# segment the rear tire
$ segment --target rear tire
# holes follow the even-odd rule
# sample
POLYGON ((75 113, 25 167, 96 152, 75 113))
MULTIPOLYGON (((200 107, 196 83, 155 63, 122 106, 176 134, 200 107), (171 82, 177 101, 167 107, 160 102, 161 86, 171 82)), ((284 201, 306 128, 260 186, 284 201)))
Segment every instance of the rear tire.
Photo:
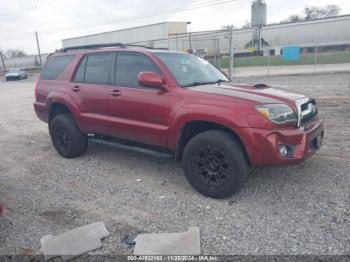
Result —
POLYGON ((221 199, 229 197, 238 192, 245 182, 248 175, 249 167, 242 147, 239 141, 234 137, 224 131, 218 130, 209 130, 194 136, 186 145, 183 156, 183 166, 186 177, 191 185, 199 192, 209 197, 221 199))
POLYGON ((86 152, 88 144, 88 139, 86 134, 82 133, 76 124, 73 118, 70 114, 61 114, 54 117, 51 122, 49 129, 52 141, 55 148, 60 155, 66 158, 74 158, 82 155, 86 152))

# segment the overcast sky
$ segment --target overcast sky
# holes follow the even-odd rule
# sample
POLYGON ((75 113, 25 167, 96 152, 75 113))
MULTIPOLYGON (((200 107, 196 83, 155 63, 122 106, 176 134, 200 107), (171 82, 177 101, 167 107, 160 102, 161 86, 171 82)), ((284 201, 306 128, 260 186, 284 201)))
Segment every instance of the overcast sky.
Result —
MULTIPOLYGON (((51 52, 61 47, 61 39, 131 27, 167 21, 192 21, 191 31, 219 29, 224 25, 232 24, 237 27, 243 25, 246 21, 250 21, 250 12, 251 0, 216 0, 217 5, 205 6, 214 3, 214 0, 90 0, 0 0, 0 49, 19 48, 30 54, 36 53, 36 45, 34 32, 38 31, 42 53, 51 52)), ((350 14, 350 0, 266 0, 268 11, 268 23, 278 22, 293 14, 302 14, 303 7, 313 5, 320 6, 330 4, 338 5, 342 10, 342 14, 350 14)))

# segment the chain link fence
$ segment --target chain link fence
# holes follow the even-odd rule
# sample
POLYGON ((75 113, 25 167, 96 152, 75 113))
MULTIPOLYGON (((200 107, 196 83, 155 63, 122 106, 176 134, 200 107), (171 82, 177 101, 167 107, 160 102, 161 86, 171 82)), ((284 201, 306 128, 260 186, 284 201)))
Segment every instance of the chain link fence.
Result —
MULTIPOLYGON (((175 51, 188 52, 193 53, 209 61, 225 72, 228 76, 273 75, 329 72, 350 71, 350 40, 347 41, 343 39, 338 43, 302 44, 289 42, 288 45, 283 46, 275 39, 270 43, 266 42, 262 43, 261 51, 257 52, 251 47, 252 43, 250 34, 241 30, 237 31, 230 28, 220 30, 208 31, 180 34, 172 34, 166 39, 160 39, 151 41, 130 43, 175 51), (289 46, 297 49, 296 57, 289 57, 284 55, 289 46)), ((28 70, 41 70, 41 65, 37 56, 33 55, 27 57, 11 59, 6 59, 4 62, 7 70, 11 68, 20 68, 28 70)), ((6 72, 2 63, 0 63, 0 74, 6 72)), ((42 54, 42 63, 44 64, 48 54, 42 54)))
POLYGON ((251 47, 251 43, 245 39, 238 33, 230 28, 224 30, 220 30, 171 35, 168 39, 161 39, 148 42, 131 43, 149 46, 155 48, 161 48, 175 51, 188 52, 193 53, 209 61, 221 69, 231 77, 238 76, 263 75, 275 75, 294 74, 350 71, 350 40, 337 43, 314 43, 308 44, 288 43, 288 45, 276 45, 277 41, 270 43, 264 43, 260 51, 256 51, 251 47), (284 54, 291 47, 295 47, 297 51, 296 57, 289 57, 284 54))
MULTIPOLYGON (((0 60, 0 76, 4 76, 8 70, 12 69, 13 68, 17 68, 26 70, 28 72, 40 72, 42 66, 39 61, 40 61, 37 55, 28 55, 30 56, 7 59, 6 60, 3 56, 3 60, 0 60)), ((48 54, 42 54, 41 57, 42 64, 44 65, 46 61, 48 54)))

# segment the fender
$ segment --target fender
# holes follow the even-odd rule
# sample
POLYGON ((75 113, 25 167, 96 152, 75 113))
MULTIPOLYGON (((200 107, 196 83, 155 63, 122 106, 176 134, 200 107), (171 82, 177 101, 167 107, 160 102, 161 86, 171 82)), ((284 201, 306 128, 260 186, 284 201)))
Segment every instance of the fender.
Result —
POLYGON ((72 114, 75 121, 79 128, 81 129, 81 125, 79 120, 81 116, 80 112, 73 100, 71 96, 65 92, 61 92, 53 91, 55 92, 50 92, 48 96, 47 97, 45 102, 49 111, 50 112, 52 104, 55 103, 60 103, 66 106, 72 114))
POLYGON ((186 106, 181 108, 180 108, 172 118, 173 125, 169 131, 168 142, 169 149, 176 150, 177 140, 183 126, 193 121, 203 121, 210 122, 224 126, 235 132, 235 129, 242 127, 250 127, 248 122, 236 112, 234 110, 222 107, 212 105, 194 104, 190 104, 186 106))

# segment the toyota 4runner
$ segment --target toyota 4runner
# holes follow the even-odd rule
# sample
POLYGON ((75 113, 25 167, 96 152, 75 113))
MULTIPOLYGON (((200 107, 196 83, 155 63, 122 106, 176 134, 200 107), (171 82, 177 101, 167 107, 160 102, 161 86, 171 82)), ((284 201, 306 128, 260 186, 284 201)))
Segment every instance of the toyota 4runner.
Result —
POLYGON ((35 110, 38 117, 48 123, 50 135, 54 146, 60 155, 67 158, 78 157, 86 152, 90 135, 117 138, 167 149, 173 152, 177 161, 182 162, 185 174, 190 184, 199 192, 212 198, 226 198, 238 191, 244 183, 251 167, 258 167, 296 164, 311 156, 321 147, 323 135, 323 122, 319 119, 317 106, 315 100, 302 94, 295 93, 262 84, 252 85, 234 84, 218 69, 202 58, 186 53, 126 46, 119 44, 113 47, 101 45, 67 48, 49 56, 35 87, 35 110))

